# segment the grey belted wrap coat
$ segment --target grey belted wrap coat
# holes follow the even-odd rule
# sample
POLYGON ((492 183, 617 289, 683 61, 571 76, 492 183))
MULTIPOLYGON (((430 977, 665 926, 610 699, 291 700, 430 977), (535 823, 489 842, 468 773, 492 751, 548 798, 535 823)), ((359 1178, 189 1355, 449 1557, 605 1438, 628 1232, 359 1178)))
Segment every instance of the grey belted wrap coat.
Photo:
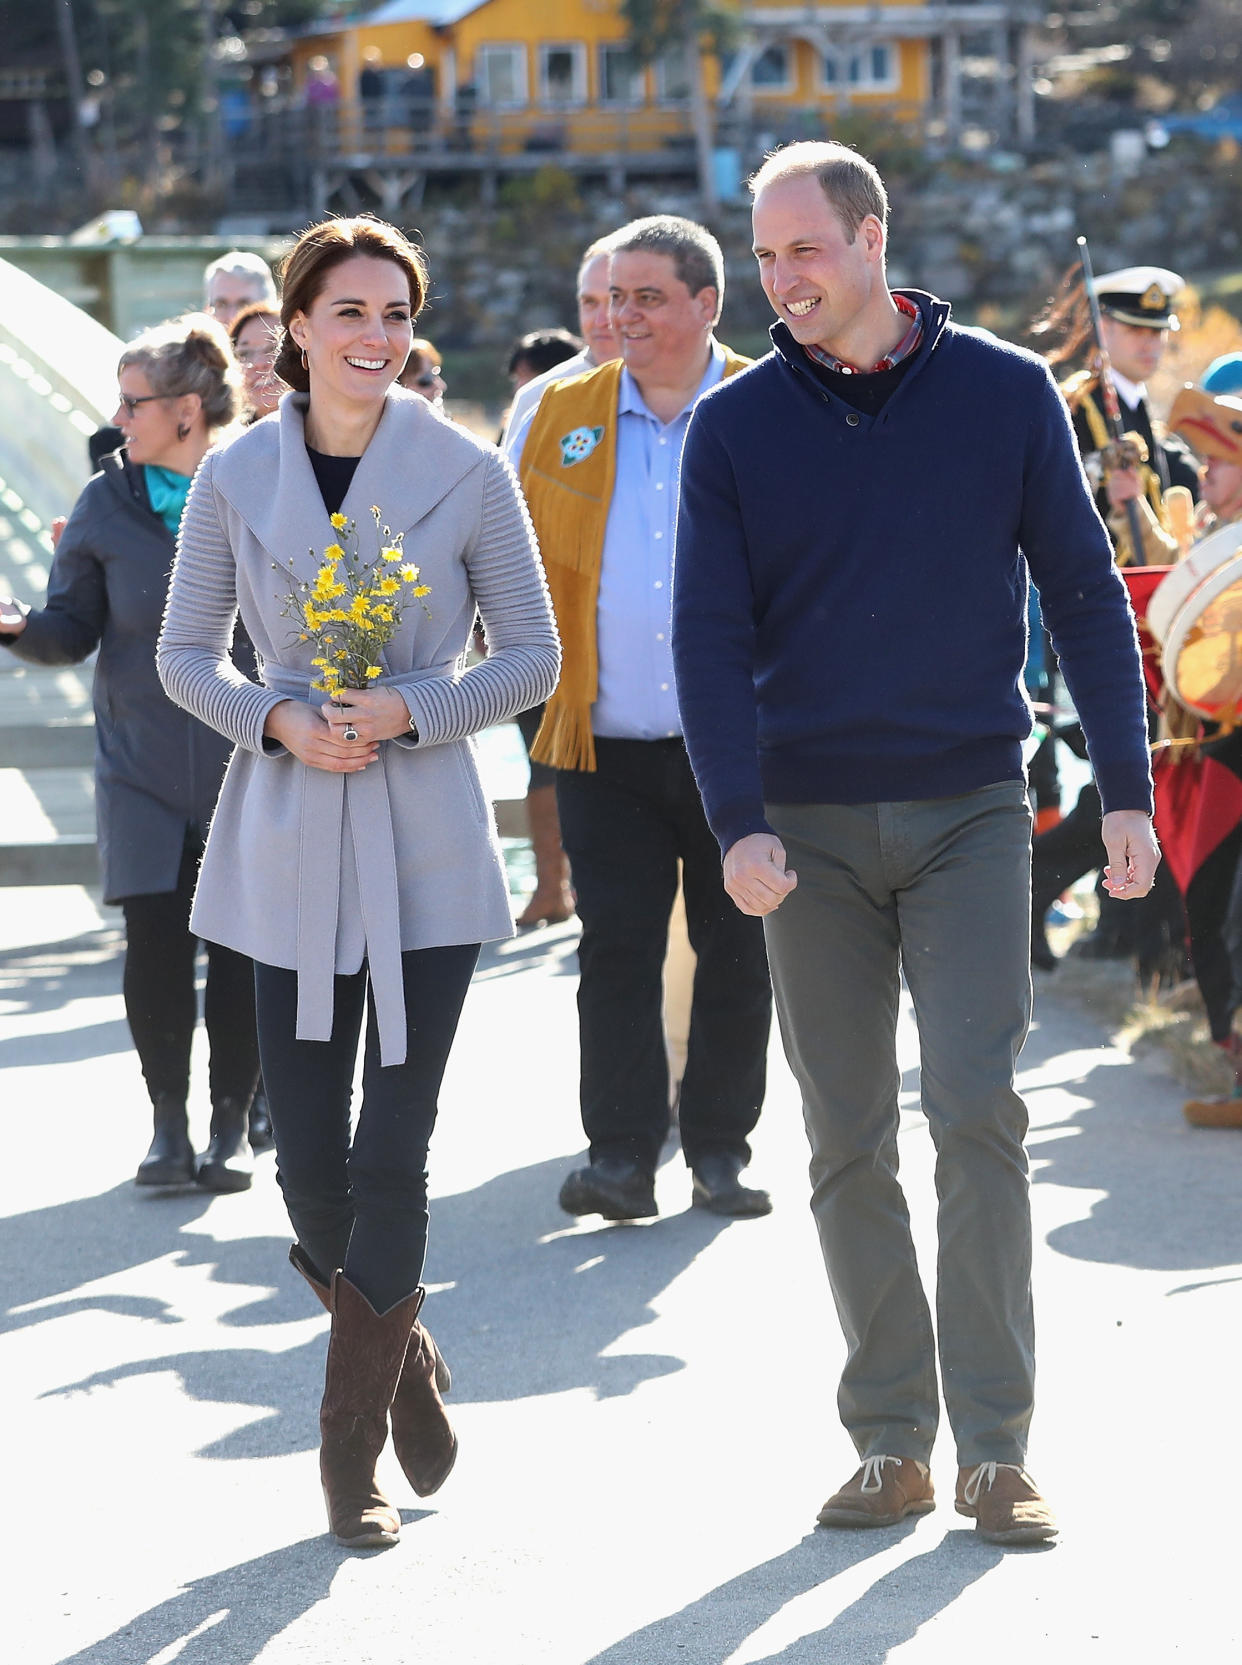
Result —
POLYGON ((559 645, 531 522, 512 471, 493 447, 470 436, 416 395, 393 388, 340 511, 357 525, 363 559, 374 560, 379 548, 372 504, 419 568, 430 595, 407 606, 378 684, 401 692, 419 735, 382 742, 378 761, 353 775, 309 768, 262 734, 267 713, 286 696, 321 705, 311 642, 302 642, 285 612, 291 583, 283 568, 313 579, 328 545, 337 541, 307 455, 303 430, 307 395, 287 394, 276 412, 203 460, 186 506, 158 653, 159 673, 170 696, 235 742, 204 857, 192 917, 195 932, 269 965, 298 970, 298 1038, 325 1040, 331 1035, 334 976, 368 966, 385 1065, 404 1061, 405 1031, 400 955, 405 950, 498 939, 514 931, 493 817, 480 785, 472 736, 549 696, 559 674, 559 645), (238 609, 260 658, 260 682, 240 676, 228 659, 227 645, 238 609), (476 607, 487 630, 489 658, 467 670, 465 660, 476 607))

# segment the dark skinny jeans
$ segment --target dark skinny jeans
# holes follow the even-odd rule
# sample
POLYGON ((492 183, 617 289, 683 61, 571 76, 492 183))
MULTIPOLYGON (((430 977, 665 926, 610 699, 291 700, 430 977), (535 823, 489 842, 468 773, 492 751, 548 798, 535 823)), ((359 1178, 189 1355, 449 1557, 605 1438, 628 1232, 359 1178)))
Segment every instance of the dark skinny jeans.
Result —
POLYGON ((333 1031, 329 1041, 296 1040, 297 972, 254 965, 260 1053, 276 1143, 278 1177, 296 1239, 326 1282, 338 1267, 382 1314, 421 1283, 427 1240, 427 1156, 442 1079, 480 946, 470 944, 406 951, 402 956, 408 1053, 404 1064, 381 1067, 374 1004, 368 1000, 367 970, 335 978, 333 1031), (364 1009, 366 1014, 361 1107, 351 1141, 351 1094, 364 1009))

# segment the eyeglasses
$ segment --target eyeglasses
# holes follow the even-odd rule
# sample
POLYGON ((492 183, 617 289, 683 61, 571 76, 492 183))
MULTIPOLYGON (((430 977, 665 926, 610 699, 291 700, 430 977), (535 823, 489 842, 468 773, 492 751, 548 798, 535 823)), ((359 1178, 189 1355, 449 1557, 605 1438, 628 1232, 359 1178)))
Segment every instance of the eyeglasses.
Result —
POLYGON ((119 393, 119 402, 125 409, 128 415, 132 418, 137 408, 144 403, 181 396, 177 394, 137 396, 131 396, 124 393, 119 393))

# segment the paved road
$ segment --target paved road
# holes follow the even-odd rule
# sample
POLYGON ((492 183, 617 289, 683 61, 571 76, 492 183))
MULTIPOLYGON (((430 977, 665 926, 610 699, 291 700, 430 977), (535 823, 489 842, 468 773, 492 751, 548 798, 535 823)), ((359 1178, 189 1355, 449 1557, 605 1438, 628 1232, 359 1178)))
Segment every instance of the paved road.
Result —
MULTIPOLYGON (((454 1370, 462 1459, 441 1496, 406 1508, 402 1544, 384 1555, 347 1555, 324 1535, 313 1447, 325 1319, 284 1264, 287 1230, 267 1157, 254 1190, 233 1198, 139 1195, 129 1180, 146 1138, 143 1099, 120 1008, 118 925, 82 892, 17 890, 0 895, 0 1090, 4 1119, 0 1384, 9 1443, 3 1463, 4 1656, 25 1665, 405 1665, 869 1665, 873 1662, 1219 1662, 1239 1657, 1235 1405, 1242 1247, 1242 1137, 1186 1129, 1171 1082, 1103 1045, 1088 1016, 1044 1002, 1022 1068, 1033 1115, 1042 1393, 1030 1466, 1060 1507, 1064 1537, 1056 1548, 1005 1553, 980 1544, 949 1507, 901 1529, 856 1535, 813 1530, 816 1508, 854 1464, 832 1408, 841 1350, 806 1209, 803 1139, 792 1082, 777 1063, 755 1157, 778 1202, 770 1220, 729 1225, 688 1210, 685 1170, 671 1158, 660 1175, 661 1220, 634 1228, 571 1224, 556 1208, 556 1188, 582 1143, 574 1108, 573 933, 562 928, 493 951, 479 977, 450 1070, 434 1155, 430 1319, 454 1370)), ((928 1143, 917 1110, 913 1026, 906 1018, 903 1154, 922 1244, 931 1224, 928 1143)), ((936 1481, 951 1492, 953 1453, 937 1451, 936 1481)))

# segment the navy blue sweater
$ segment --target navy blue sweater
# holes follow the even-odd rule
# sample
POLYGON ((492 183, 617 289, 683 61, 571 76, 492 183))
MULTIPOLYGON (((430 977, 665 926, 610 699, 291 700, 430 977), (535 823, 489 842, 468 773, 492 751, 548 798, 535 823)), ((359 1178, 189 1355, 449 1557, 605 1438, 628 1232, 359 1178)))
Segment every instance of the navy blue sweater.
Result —
POLYGON ((948 305, 918 291, 905 291, 921 309, 926 333, 918 358, 877 416, 863 415, 823 388, 784 324, 773 326, 774 352, 704 396, 692 416, 682 463, 674 590, 674 651, 681 718, 708 818, 722 848, 768 827, 763 803, 903 801, 952 796, 1023 774, 1021 747, 1032 726, 1023 684, 1029 566, 1085 732, 1105 809, 1151 809, 1151 786, 1140 662, 1128 597, 1085 480, 1064 403, 1042 359, 981 332, 952 325, 948 305))

